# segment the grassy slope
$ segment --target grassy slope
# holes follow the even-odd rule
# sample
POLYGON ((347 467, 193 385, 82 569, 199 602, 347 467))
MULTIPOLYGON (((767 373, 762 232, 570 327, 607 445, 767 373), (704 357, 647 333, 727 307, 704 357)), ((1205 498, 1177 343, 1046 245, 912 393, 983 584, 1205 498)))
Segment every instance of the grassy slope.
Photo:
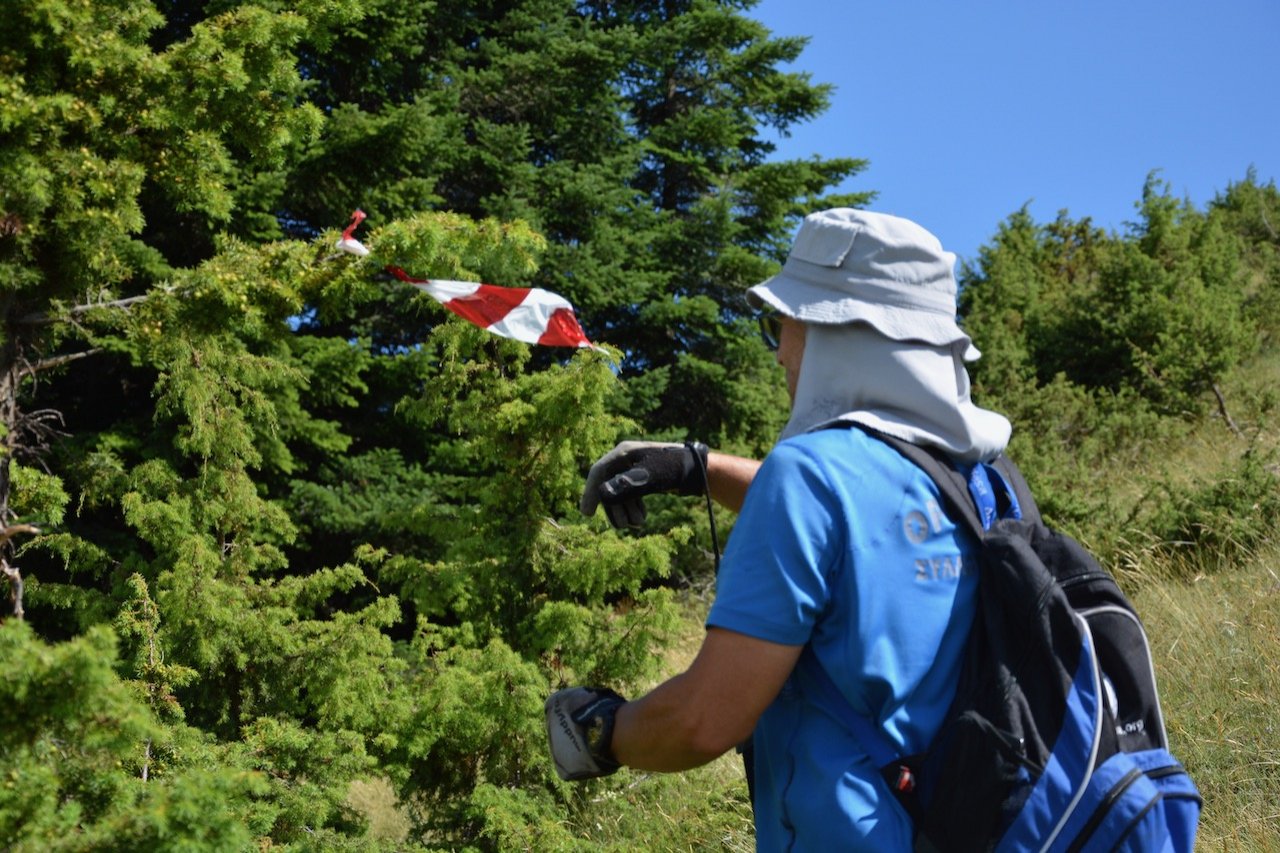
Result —
MULTIPOLYGON (((1143 584, 1133 599, 1147 627, 1156 664, 1171 747, 1194 777, 1205 800, 1198 847, 1204 850, 1280 850, 1280 616, 1280 530, 1270 528, 1259 545, 1189 561, 1175 558, 1136 560, 1135 572, 1148 577, 1179 577, 1185 580, 1143 584)), ((1273 460, 1280 438, 1273 399, 1280 388, 1280 353, 1272 352, 1236 375, 1225 391, 1242 435, 1234 435, 1216 418, 1174 446, 1158 448, 1147 457, 1148 474, 1172 483, 1203 481, 1248 448, 1272 460, 1269 469, 1276 477, 1275 489, 1280 491, 1280 468, 1273 460)))
MULTIPOLYGON (((1280 716, 1276 703, 1280 693, 1280 530, 1270 529, 1259 545, 1189 560, 1175 554, 1153 559, 1138 552, 1130 568, 1140 578, 1183 578, 1143 584, 1133 599, 1148 629, 1162 693, 1162 702, 1172 749, 1181 758, 1196 781, 1205 800, 1198 847, 1205 850, 1280 850, 1280 716)), ((1249 448, 1262 455, 1273 454, 1280 444, 1273 398, 1280 386, 1280 355, 1274 352, 1237 373, 1224 392, 1242 435, 1230 433, 1220 418, 1212 419, 1173 445, 1152 449, 1139 476, 1176 485, 1205 482, 1249 448)), ((1273 461, 1269 470, 1280 476, 1273 461)))
POLYGON ((1280 718, 1275 705, 1280 692, 1280 582, 1275 566, 1280 564, 1280 536, 1239 567, 1187 583, 1150 585, 1134 598, 1147 626, 1156 664, 1171 747, 1195 779, 1205 800, 1198 848, 1208 850, 1280 850, 1280 718))

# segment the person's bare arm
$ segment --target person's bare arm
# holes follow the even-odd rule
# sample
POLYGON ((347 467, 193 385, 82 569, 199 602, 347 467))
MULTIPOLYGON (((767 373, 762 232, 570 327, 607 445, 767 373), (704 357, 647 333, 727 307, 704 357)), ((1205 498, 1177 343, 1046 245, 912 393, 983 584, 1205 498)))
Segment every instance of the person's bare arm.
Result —
POLYGON ((611 750, 622 764, 638 769, 656 771, 677 771, 705 764, 749 737, 765 708, 773 701, 793 669, 803 647, 776 644, 723 629, 710 628, 697 657, 686 672, 667 681, 639 699, 622 706, 617 712, 611 750))
POLYGON ((707 465, 707 478, 711 498, 720 505, 735 512, 741 511, 747 490, 762 463, 758 460, 735 456, 711 450, 708 454, 707 465))

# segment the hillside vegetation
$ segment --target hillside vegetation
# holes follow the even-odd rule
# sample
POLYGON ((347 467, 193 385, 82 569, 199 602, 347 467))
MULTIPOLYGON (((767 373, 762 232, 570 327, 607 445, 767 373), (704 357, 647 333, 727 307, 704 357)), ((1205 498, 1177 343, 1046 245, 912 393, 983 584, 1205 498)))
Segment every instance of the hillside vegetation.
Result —
MULTIPOLYGON (((409 0, 42 1, 18 3, 0 29, 0 467, 0 715, 0 848, 18 851, 133 849, 508 850, 751 848, 750 809, 732 756, 685 777, 625 773, 583 786, 559 783, 546 753, 542 701, 564 683, 605 683, 633 696, 687 658, 714 580, 708 517, 693 500, 654 499, 645 533, 620 535, 576 511, 585 467, 621 437, 691 437, 740 453, 765 453, 786 418, 786 389, 741 294, 777 267, 802 212, 874 198, 828 192, 866 164, 854 158, 774 162, 771 138, 825 110, 829 90, 783 68, 801 55, 803 39, 776 39, 749 17, 751 3, 409 0), (569 297, 601 352, 535 348, 484 333, 384 273, 393 264, 418 277, 545 287, 569 297), (361 207, 367 258, 336 253, 338 230, 361 207)), ((1053 522, 1087 541, 1141 602, 1156 641, 1175 745, 1210 798, 1205 837, 1229 847, 1263 845, 1276 829, 1277 765, 1266 698, 1275 694, 1276 437, 1280 192, 1249 173, 1201 210, 1171 196, 1157 174, 1141 183, 1134 224, 1115 234, 1064 214, 1048 224, 1014 211, 963 275, 963 320, 986 355, 973 372, 975 397, 1015 419, 1015 452, 1053 522)))

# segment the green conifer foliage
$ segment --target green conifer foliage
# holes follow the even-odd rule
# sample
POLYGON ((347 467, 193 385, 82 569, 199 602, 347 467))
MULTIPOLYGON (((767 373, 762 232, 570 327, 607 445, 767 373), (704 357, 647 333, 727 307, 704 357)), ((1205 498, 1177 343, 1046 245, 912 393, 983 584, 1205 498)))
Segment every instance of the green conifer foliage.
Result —
POLYGON ((1258 182, 1255 170, 1251 168, 1244 179, 1230 184, 1210 205, 1210 210, 1222 216, 1225 229, 1240 236, 1240 265, 1246 276, 1243 297, 1248 316, 1263 330, 1265 342, 1274 341, 1280 316, 1280 194, 1273 180, 1263 185, 1258 182))
POLYGON ((969 328, 995 358, 980 362, 974 376, 986 386, 1021 392, 1049 382, 1058 374, 1081 386, 1115 393, 1133 392, 1164 414, 1196 412, 1204 403, 1204 395, 1236 362, 1252 353, 1253 335, 1244 310, 1247 291, 1240 262, 1241 238, 1226 227, 1223 213, 1212 209, 1207 215, 1176 199, 1152 175, 1144 187, 1138 220, 1127 235, 1106 235, 1087 221, 1073 222, 1063 214, 1052 224, 1038 227, 1023 210, 1001 226, 993 246, 982 249, 977 269, 967 270, 961 308, 969 328))
MULTIPOLYGON (((53 645, 42 642, 26 624, 11 619, 0 627, 0 654, 13 665, 0 683, 0 706, 4 719, 0 748, 5 758, 4 782, 0 796, 0 843, 14 851, 84 851, 113 849, 245 849, 265 825, 257 797, 267 792, 264 780, 234 755, 210 743, 201 733, 178 724, 163 725, 152 712, 171 698, 150 694, 146 699, 115 673, 116 645, 109 629, 97 628, 73 640, 53 645)), ((174 672, 150 666, 151 685, 161 689, 174 672)))
POLYGON ((973 367, 975 394, 1017 423, 1013 448, 1041 489, 1047 509, 1067 522, 1083 524, 1105 512, 1099 504, 1107 490, 1081 488, 1099 476, 1099 460, 1130 452, 1168 427, 1169 421, 1196 417, 1215 407, 1230 418, 1220 385, 1235 366, 1255 354, 1267 323, 1254 307, 1275 291, 1268 285, 1267 242, 1257 240, 1266 190, 1248 179, 1203 212, 1169 195, 1168 187, 1151 174, 1144 185, 1137 220, 1122 234, 1102 232, 1087 219, 1071 220, 1064 211, 1054 222, 1040 226, 1023 209, 1009 218, 962 277, 961 311, 966 327, 985 353, 973 367))
POLYGON ((380 224, 404 218, 425 207, 483 217, 526 220, 549 240, 545 260, 530 282, 562 294, 575 303, 591 336, 621 349, 623 377, 642 380, 626 401, 647 432, 678 431, 718 444, 761 450, 775 438, 785 400, 761 348, 741 345, 742 290, 769 275, 788 244, 798 216, 822 204, 865 203, 871 195, 829 196, 828 188, 866 166, 855 158, 766 163, 775 146, 772 137, 825 110, 830 90, 779 67, 800 55, 803 39, 776 39, 744 13, 744 4, 717 2, 578 3, 562 0, 485 4, 450 2, 368 5, 369 16, 305 61, 315 101, 331 115, 321 139, 305 148, 268 203, 286 212, 287 227, 306 235, 339 224, 358 205, 380 224))
POLYGON ((562 816, 582 809, 582 794, 557 782, 546 753, 541 702, 562 683, 606 683, 628 692, 655 676, 658 650, 677 623, 671 573, 706 570, 705 530, 690 528, 687 509, 655 500, 655 535, 622 537, 576 512, 583 469, 623 435, 681 427, 715 442, 762 450, 786 409, 775 367, 742 318, 741 289, 768 274, 797 214, 860 161, 768 164, 763 127, 782 131, 825 107, 826 90, 776 68, 799 53, 800 41, 773 41, 734 4, 418 3, 32 0, 10 11, 0 37, 0 552, 13 594, 0 631, 10 675, 0 686, 8 783, 0 789, 0 846, 16 849, 377 849, 349 795, 355 781, 386 779, 415 830, 386 846, 573 847, 562 816), (391 263, 420 276, 548 287, 571 298, 607 352, 547 352, 485 334, 382 272, 391 263), (367 259, 335 252, 337 229, 358 205, 369 211, 367 259))

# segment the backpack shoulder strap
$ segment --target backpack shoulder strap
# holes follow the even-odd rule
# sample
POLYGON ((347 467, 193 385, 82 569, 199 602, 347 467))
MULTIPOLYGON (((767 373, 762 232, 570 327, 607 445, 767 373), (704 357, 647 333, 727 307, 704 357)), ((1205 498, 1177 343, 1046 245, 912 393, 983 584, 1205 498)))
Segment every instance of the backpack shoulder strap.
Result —
MULTIPOLYGON (((857 422, 852 424, 889 445, 924 471, 936 484, 954 518, 962 519, 980 540, 985 532, 964 477, 941 451, 913 444, 857 422)), ((1016 497, 1024 520, 1040 522, 1041 516, 1028 484, 1018 468, 1006 455, 1002 454, 989 464, 999 473, 1016 497)))
POLYGON ((1019 468, 1008 456, 1002 453, 991 464, 1002 476, 1017 498, 1023 519, 1028 521, 1041 522, 1042 517, 1037 504, 1027 483, 1019 468))

